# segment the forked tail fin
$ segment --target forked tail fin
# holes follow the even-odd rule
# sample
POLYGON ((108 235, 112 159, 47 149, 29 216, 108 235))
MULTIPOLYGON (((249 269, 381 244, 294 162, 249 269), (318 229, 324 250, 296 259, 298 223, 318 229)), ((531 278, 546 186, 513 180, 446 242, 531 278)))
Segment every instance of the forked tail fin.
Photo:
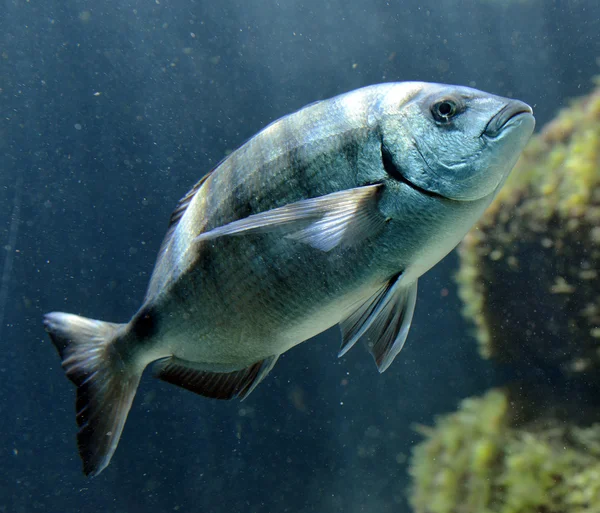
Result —
POLYGON ((118 443, 141 376, 141 371, 132 368, 126 364, 116 350, 115 343, 124 333, 125 325, 103 322, 65 313, 53 312, 44 316, 45 327, 62 360, 62 366, 70 380, 77 386, 76 413, 77 422, 80 428, 77 436, 80 456, 83 461, 83 470, 86 475, 96 476, 108 465, 118 443))

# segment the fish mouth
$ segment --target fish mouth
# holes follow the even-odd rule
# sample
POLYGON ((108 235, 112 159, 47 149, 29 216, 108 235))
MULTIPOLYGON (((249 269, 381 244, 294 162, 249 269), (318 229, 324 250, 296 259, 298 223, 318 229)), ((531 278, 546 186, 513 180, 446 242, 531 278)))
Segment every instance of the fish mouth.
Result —
POLYGON ((511 100, 498 112, 490 119, 482 134, 491 137, 496 137, 503 131, 510 122, 519 116, 524 115, 532 115, 533 112, 530 106, 525 103, 518 100, 511 100))
POLYGON ((381 145, 382 164, 387 174, 396 181, 403 183, 412 189, 420 193, 430 197, 440 199, 449 200, 451 199, 447 197, 435 192, 427 190, 417 185, 409 180, 402 174, 401 169, 394 164, 391 154, 384 144, 381 145))

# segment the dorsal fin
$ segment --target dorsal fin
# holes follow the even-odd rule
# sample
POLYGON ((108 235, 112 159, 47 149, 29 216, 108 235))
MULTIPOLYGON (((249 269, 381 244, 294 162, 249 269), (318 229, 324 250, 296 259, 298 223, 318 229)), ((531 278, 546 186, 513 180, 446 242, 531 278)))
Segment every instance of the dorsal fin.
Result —
POLYGON ((169 241, 180 220, 183 216, 193 198, 205 182, 212 174, 214 170, 213 169, 201 178, 187 193, 183 198, 181 198, 171 215, 167 231, 159 252, 160 254, 169 241))
POLYGON ((170 278, 174 266, 172 261, 167 257, 168 249, 181 219, 195 196, 199 191, 218 166, 201 178, 181 199, 176 206, 170 217, 168 228, 159 249, 155 266, 145 297, 145 302, 150 301, 164 286, 170 278))

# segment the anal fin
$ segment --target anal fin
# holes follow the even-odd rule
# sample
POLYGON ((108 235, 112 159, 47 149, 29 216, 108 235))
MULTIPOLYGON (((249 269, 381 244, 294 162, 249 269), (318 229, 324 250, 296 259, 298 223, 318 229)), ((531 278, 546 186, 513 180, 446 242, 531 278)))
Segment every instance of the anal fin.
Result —
POLYGON ((218 372, 203 370, 199 364, 173 357, 158 362, 154 367, 156 377, 164 381, 178 386, 203 396, 218 399, 231 399, 237 397, 244 400, 267 375, 276 363, 279 355, 274 355, 251 365, 243 369, 230 372, 218 372))

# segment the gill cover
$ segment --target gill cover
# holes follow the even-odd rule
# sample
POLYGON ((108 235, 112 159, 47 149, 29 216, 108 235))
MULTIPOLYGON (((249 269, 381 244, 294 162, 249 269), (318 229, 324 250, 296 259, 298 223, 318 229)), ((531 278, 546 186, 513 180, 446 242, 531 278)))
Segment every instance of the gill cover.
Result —
POLYGON ((393 85, 382 99, 375 107, 380 125, 383 149, 406 181, 420 188, 453 200, 468 201, 477 200, 495 193, 505 180, 533 131, 534 123, 531 108, 522 102, 493 95, 465 87, 413 82, 393 85))

